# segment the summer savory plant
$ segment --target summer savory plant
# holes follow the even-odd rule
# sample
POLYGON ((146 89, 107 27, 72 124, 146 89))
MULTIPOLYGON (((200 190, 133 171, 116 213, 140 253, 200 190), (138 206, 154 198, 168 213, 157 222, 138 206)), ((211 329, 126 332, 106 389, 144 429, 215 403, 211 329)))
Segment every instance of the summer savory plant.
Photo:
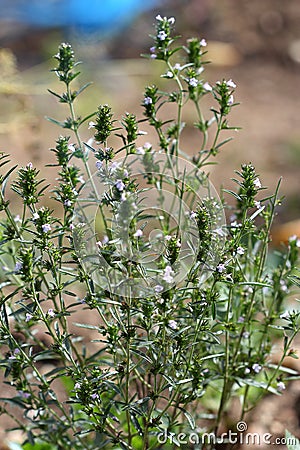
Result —
POLYGON ((54 73, 64 87, 63 92, 49 92, 69 108, 69 115, 64 122, 49 119, 64 129, 52 151, 56 157, 57 183, 49 189, 31 162, 24 167, 11 166, 7 154, 1 156, 1 284, 1 320, 0 325, 2 382, 1 393, 1 413, 9 415, 24 435, 24 448, 83 449, 171 449, 187 445, 191 448, 214 448, 205 438, 209 432, 217 436, 226 426, 232 400, 238 399, 240 421, 268 393, 282 395, 288 381, 297 377, 297 373, 283 364, 286 357, 297 358, 291 344, 299 329, 299 314, 290 299, 292 286, 299 283, 297 272, 299 241, 295 236, 273 258, 269 258, 270 230, 277 206, 280 202, 278 185, 273 195, 263 196, 262 180, 251 163, 244 164, 235 174, 235 189, 218 193, 210 181, 206 169, 230 139, 229 113, 235 105, 235 81, 224 79, 213 84, 204 79, 206 40, 193 38, 182 45, 173 33, 176 19, 157 16, 149 58, 164 63, 162 89, 153 83, 146 86, 141 102, 141 119, 128 112, 118 121, 108 104, 100 104, 97 111, 83 118, 77 115, 75 107, 78 97, 88 86, 77 87, 78 67, 71 45, 64 43, 59 46, 54 73), (200 135, 198 148, 186 154, 182 148, 182 137, 186 131, 182 113, 186 107, 195 110, 194 129, 200 135), (6 195, 9 188, 23 200, 23 211, 17 216, 6 195), (47 205, 46 196, 54 197, 62 208, 57 216, 47 205), (95 135, 88 143, 81 140, 81 130, 88 130, 95 135), (275 346, 281 354, 278 360, 271 358, 275 346), (152 131, 153 142, 148 142, 145 130, 152 131), (210 110, 203 106, 204 97, 212 103, 210 110), (193 441, 180 439, 193 433, 193 441), (229 207, 223 198, 232 198, 229 207))

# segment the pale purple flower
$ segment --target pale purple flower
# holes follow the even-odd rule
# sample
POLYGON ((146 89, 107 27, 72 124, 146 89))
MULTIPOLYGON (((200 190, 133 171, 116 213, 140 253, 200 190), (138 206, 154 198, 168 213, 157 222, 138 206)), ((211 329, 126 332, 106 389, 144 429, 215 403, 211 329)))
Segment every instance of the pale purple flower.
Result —
POLYGON ((194 77, 193 77, 189 79, 188 84, 192 87, 197 87, 198 83, 198 80, 194 77))
POLYGON ((147 141, 144 145, 144 149, 149 150, 152 148, 152 144, 148 142, 147 141))
POLYGON ((163 291, 164 290, 163 286, 159 285, 157 285, 154 287, 154 291, 157 293, 159 293, 163 291))
POLYGON ((76 150, 76 148, 74 144, 69 144, 68 146, 68 150, 72 152, 73 154, 76 150))
POLYGON ((27 169, 32 169, 33 167, 33 166, 32 162, 29 162, 26 166, 27 169))
POLYGON ((148 96, 144 98, 144 105, 147 105, 152 104, 152 100, 151 97, 148 96))
POLYGON ((204 90, 209 91, 207 92, 212 91, 212 86, 207 82, 206 81, 203 85, 204 90))
POLYGON ((167 283, 171 284, 172 282, 173 284, 174 279, 173 277, 174 273, 171 266, 166 266, 166 268, 164 270, 163 280, 167 283))
POLYGON ((73 231, 75 227, 75 225, 71 223, 69 227, 70 230, 73 231))
POLYGON ((14 272, 19 272, 22 268, 23 267, 23 263, 18 261, 19 262, 16 262, 14 270, 14 272))
POLYGON ((25 322, 28 322, 32 319, 33 315, 29 313, 26 313, 25 318, 25 322))
POLYGON ((76 382, 74 386, 74 390, 75 389, 77 390, 81 388, 81 384, 78 382, 76 382))
POLYGON ((227 87, 233 88, 234 89, 236 88, 236 84, 234 83, 232 79, 229 79, 226 83, 227 87))
POLYGON ((225 264, 220 263, 216 268, 217 272, 222 273, 226 270, 226 268, 225 264))
POLYGON ((239 246, 236 251, 237 254, 239 255, 243 255, 245 252, 244 248, 239 246))
POLYGON ((27 392, 21 391, 22 390, 18 391, 19 396, 24 399, 26 399, 30 398, 31 394, 27 392))
POLYGON ((277 389, 280 393, 281 392, 286 389, 285 383, 281 381, 277 383, 277 389))
POLYGON ((244 323, 245 319, 244 317, 240 316, 237 321, 239 323, 244 323))
POLYGON ((231 94, 228 100, 228 105, 233 105, 234 101, 234 96, 232 95, 231 94))
POLYGON ((172 328, 174 330, 178 328, 177 322, 174 320, 169 320, 168 324, 170 328, 172 328))
POLYGON ((72 204, 71 200, 67 199, 64 201, 64 206, 71 207, 72 205, 72 204))
POLYGON ((46 233, 51 231, 51 225, 49 224, 43 224, 42 226, 42 230, 45 234, 46 233))
POLYGON ((192 219, 192 220, 197 218, 197 212, 193 211, 191 211, 190 215, 190 219, 192 219))
POLYGON ((156 49, 155 45, 154 47, 153 45, 151 48, 150 46, 150 51, 151 53, 155 53, 156 49))
POLYGON ((167 37, 167 33, 165 31, 161 30, 158 34, 157 37, 159 40, 164 41, 167 37))
POLYGON ((124 190, 125 186, 125 185, 122 180, 117 180, 116 184, 115 185, 117 189, 121 192, 124 190))
POLYGON ((92 399, 95 400, 99 398, 99 395, 97 393, 93 393, 91 396, 92 399))
POLYGON ((102 167, 103 166, 103 162, 98 160, 99 161, 96 161, 95 165, 98 170, 100 170, 102 167))
POLYGON ((253 181, 255 187, 257 188, 261 188, 262 186, 259 178, 257 177, 254 181, 254 183, 253 181))
POLYGON ((145 149, 142 147, 137 147, 136 150, 136 154, 140 155, 144 155, 145 153, 145 149))
POLYGON ((262 366, 260 364, 256 363, 252 365, 252 368, 255 373, 259 373, 262 369, 262 366))
POLYGON ((207 43, 205 39, 204 38, 200 40, 200 46, 205 47, 207 46, 207 43))
POLYGON ((248 339, 250 335, 251 334, 247 331, 245 331, 242 335, 242 336, 244 339, 248 339))
POLYGON ((133 236, 138 238, 142 236, 143 235, 143 231, 140 229, 138 229, 134 234, 133 236))
POLYGON ((51 308, 47 310, 49 311, 47 313, 50 317, 54 318, 52 317, 55 317, 55 313, 53 309, 51 308))

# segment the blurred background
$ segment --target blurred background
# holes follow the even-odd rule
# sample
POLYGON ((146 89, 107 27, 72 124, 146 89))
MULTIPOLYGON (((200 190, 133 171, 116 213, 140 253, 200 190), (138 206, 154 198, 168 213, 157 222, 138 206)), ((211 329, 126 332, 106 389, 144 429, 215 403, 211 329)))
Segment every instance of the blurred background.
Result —
MULTIPOLYGON (((52 57, 63 40, 73 44, 77 59, 82 61, 80 84, 90 81, 94 83, 81 97, 77 111, 81 115, 97 109, 98 104, 109 103, 115 113, 115 118, 120 118, 126 111, 135 113, 138 118, 142 118, 141 100, 144 87, 151 82, 160 83, 161 67, 159 63, 140 58, 140 53, 147 53, 152 42, 150 37, 157 14, 176 17, 176 31, 185 38, 196 36, 207 40, 208 59, 212 62, 205 71, 207 80, 213 83, 222 78, 232 78, 237 85, 235 99, 241 104, 232 110, 229 124, 243 128, 238 133, 232 133, 234 140, 222 148, 218 165, 212 167, 212 178, 217 186, 232 187, 230 180, 242 162, 251 162, 255 165, 263 183, 273 192, 279 178, 283 176, 281 192, 286 198, 278 211, 277 226, 273 234, 273 245, 293 234, 300 234, 300 113, 300 0, 90 0, 0 0, 0 150, 9 153, 21 166, 31 162, 40 168, 47 181, 55 179, 54 169, 44 168, 54 157, 49 150, 63 131, 46 120, 45 115, 63 120, 69 112, 48 93, 47 88, 61 92, 62 88, 51 71, 55 63, 52 57)), ((293 395, 278 400, 266 401, 253 417, 256 427, 266 427, 265 431, 280 434, 285 427, 296 434, 299 430, 300 416, 299 402, 295 403, 300 394, 299 382, 291 388, 293 395)), ((183 150, 190 154, 197 152, 199 145, 199 136, 193 130, 193 113, 186 110, 184 119, 187 123, 183 150)), ((93 135, 87 128, 82 136, 87 140, 93 135)))
MULTIPOLYGON (((300 212, 299 190, 300 142, 299 112, 300 108, 300 4, 298 0, 251 0, 153 0, 73 0, 0 0, 0 148, 16 157, 21 165, 30 161, 41 167, 52 157, 48 151, 61 131, 45 120, 45 115, 63 119, 67 112, 47 93, 47 88, 60 90, 55 75, 49 72, 55 61, 51 58, 60 42, 67 41, 73 45, 78 59, 83 61, 81 82, 93 81, 93 86, 82 97, 79 107, 85 112, 93 111, 101 103, 109 103, 118 118, 127 110, 142 118, 141 99, 144 86, 150 82, 159 82, 160 65, 141 58, 140 54, 148 51, 151 41, 149 37, 157 14, 176 17, 176 29, 184 38, 195 36, 208 40, 208 59, 212 61, 206 71, 206 76, 212 83, 221 78, 233 78, 237 84, 236 99, 242 104, 233 110, 230 121, 231 125, 242 127, 241 131, 234 133, 234 140, 223 148, 218 167, 213 168, 213 177, 227 186, 234 169, 244 162, 252 162, 261 174, 263 183, 273 190, 279 177, 283 176, 282 193, 287 197, 279 213, 278 221, 298 219, 300 212)), ((193 153, 198 147, 198 136, 188 132, 193 119, 187 112, 186 152, 193 153)))

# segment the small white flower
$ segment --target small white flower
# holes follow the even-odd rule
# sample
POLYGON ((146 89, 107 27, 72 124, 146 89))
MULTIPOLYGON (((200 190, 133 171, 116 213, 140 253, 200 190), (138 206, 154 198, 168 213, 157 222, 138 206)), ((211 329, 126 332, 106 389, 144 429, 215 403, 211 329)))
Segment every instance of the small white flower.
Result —
POLYGON ((164 290, 163 286, 159 285, 157 285, 154 287, 154 291, 157 293, 159 293, 163 291, 164 290))
POLYGON ((212 91, 212 86, 207 82, 206 81, 203 85, 204 90, 208 91, 206 92, 212 91))
POLYGON ((33 166, 32 162, 29 162, 26 166, 27 169, 32 169, 33 167, 33 166))
POLYGON ((216 268, 217 272, 222 273, 226 270, 226 268, 225 264, 220 263, 216 268))
POLYGON ((239 246, 236 251, 237 254, 242 255, 246 252, 245 251, 244 248, 239 246))
POLYGON ((156 17, 156 20, 161 21, 163 21, 163 19, 161 15, 159 13, 156 17))
POLYGON ((170 17, 169 19, 168 17, 168 21, 172 26, 175 22, 175 18, 174 17, 170 17))
POLYGON ((289 311, 286 311, 280 315, 280 318, 284 319, 288 319, 290 316, 290 315, 289 311))
POLYGON ((115 185, 117 189, 121 192, 124 190, 125 186, 125 185, 122 180, 117 180, 116 184, 115 185))
POLYGON ((71 200, 67 199, 64 201, 64 206, 71 207, 72 205, 72 204, 71 200))
POLYGON ((153 53, 153 54, 150 55, 151 60, 152 59, 156 59, 157 57, 157 55, 153 53))
POLYGON ((15 216, 14 220, 17 224, 17 222, 22 223, 22 221, 19 214, 15 216))
POLYGON ((125 202, 127 199, 127 193, 126 192, 122 192, 121 195, 120 200, 121 202, 125 202))
POLYGON ((32 314, 28 313, 26 313, 25 318, 25 322, 29 322, 32 318, 33 317, 32 314))
POLYGON ((137 147, 136 150, 136 154, 140 155, 144 155, 145 153, 145 149, 142 147, 137 147))
POLYGON ((192 220, 197 218, 197 213, 195 211, 191 211, 190 215, 190 219, 192 219, 192 220))
POLYGON ((147 105, 152 104, 152 100, 151 97, 148 96, 144 98, 144 105, 147 105))
POLYGON ((42 226, 42 230, 45 234, 46 233, 51 231, 51 225, 49 224, 43 224, 42 226))
POLYGON ((146 150, 150 150, 152 148, 152 144, 148 142, 147 141, 144 145, 144 149, 146 150))
POLYGON ((242 334, 242 336, 244 339, 248 339, 250 335, 250 333, 246 331, 242 334))
POLYGON ((103 162, 98 160, 99 161, 96 161, 95 165, 98 170, 100 170, 102 167, 103 166, 103 162))
POLYGON ((277 383, 277 390, 280 392, 286 389, 285 383, 281 381, 277 383))
POLYGON ((227 87, 233 88, 234 89, 236 88, 236 84, 234 83, 232 79, 229 79, 226 83, 227 87))
POLYGON ((257 209, 260 209, 261 207, 261 202, 259 201, 254 201, 254 204, 257 209))
POLYGON ((167 283, 169 284, 173 283, 174 279, 173 277, 174 273, 171 266, 166 266, 166 268, 164 270, 163 280, 167 283))
POLYGON ((246 368, 244 372, 246 375, 250 373, 251 372, 249 368, 246 368))
POLYGON ((253 181, 255 182, 253 182, 256 188, 260 188, 262 187, 260 179, 258 177, 253 181))
POLYGON ((188 84, 193 87, 197 87, 198 83, 198 80, 195 78, 193 77, 189 79, 188 84))
POLYGON ((256 363, 252 365, 252 368, 255 373, 259 373, 262 369, 262 366, 260 364, 256 363))
POLYGON ((21 262, 17 262, 15 265, 14 272, 18 272, 22 269, 23 265, 23 263, 21 262))
POLYGON ((228 105, 233 105, 234 101, 234 96, 232 95, 231 94, 228 100, 228 105))
POLYGON ((74 386, 74 390, 75 389, 77 390, 81 388, 81 384, 78 382, 76 382, 74 386))
POLYGON ((85 182, 84 178, 82 177, 84 176, 79 176, 78 179, 78 181, 82 184, 86 183, 85 182))
POLYGON ((157 37, 159 40, 164 41, 167 37, 167 33, 165 31, 161 30, 158 34, 157 37))
POLYGON ((71 223, 69 227, 70 230, 73 231, 75 227, 75 225, 71 223))
POLYGON ((138 229, 134 234, 133 236, 138 238, 142 236, 143 235, 143 231, 140 229, 138 229))
POLYGON ((166 241, 170 241, 172 238, 172 236, 170 235, 166 235, 165 238, 166 241))
POLYGON ((88 129, 94 128, 96 124, 94 121, 90 121, 88 125, 88 129))
POLYGON ((177 62, 174 66, 174 70, 179 70, 177 71, 181 70, 181 65, 178 63, 177 62))
POLYGON ((39 219, 40 217, 38 213, 36 212, 35 212, 32 217, 32 218, 34 221, 39 219))
POLYGON ((72 152, 73 154, 76 150, 76 146, 75 148, 74 144, 69 144, 68 146, 68 150, 72 152))
POLYGON ((52 317, 55 317, 55 313, 53 309, 51 308, 47 310, 49 311, 47 313, 50 317, 54 318, 52 317))
POLYGON ((168 324, 170 328, 172 328, 174 330, 178 328, 177 322, 174 320, 169 320, 168 324))
POLYGON ((166 76, 169 78, 173 78, 173 75, 172 71, 167 71, 166 76))
POLYGON ((204 38, 200 40, 200 46, 205 47, 207 46, 207 42, 204 38))

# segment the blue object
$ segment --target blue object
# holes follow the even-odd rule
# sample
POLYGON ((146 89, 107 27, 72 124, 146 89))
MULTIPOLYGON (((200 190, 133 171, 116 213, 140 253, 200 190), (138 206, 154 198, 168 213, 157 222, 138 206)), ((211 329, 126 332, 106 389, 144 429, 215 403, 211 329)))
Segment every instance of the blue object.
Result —
POLYGON ((153 7, 160 0, 0 0, 0 20, 7 19, 14 20, 22 23, 41 28, 63 27, 72 28, 77 28, 83 31, 100 31, 103 33, 115 32, 118 28, 122 28, 132 21, 135 16, 144 11, 153 7))

